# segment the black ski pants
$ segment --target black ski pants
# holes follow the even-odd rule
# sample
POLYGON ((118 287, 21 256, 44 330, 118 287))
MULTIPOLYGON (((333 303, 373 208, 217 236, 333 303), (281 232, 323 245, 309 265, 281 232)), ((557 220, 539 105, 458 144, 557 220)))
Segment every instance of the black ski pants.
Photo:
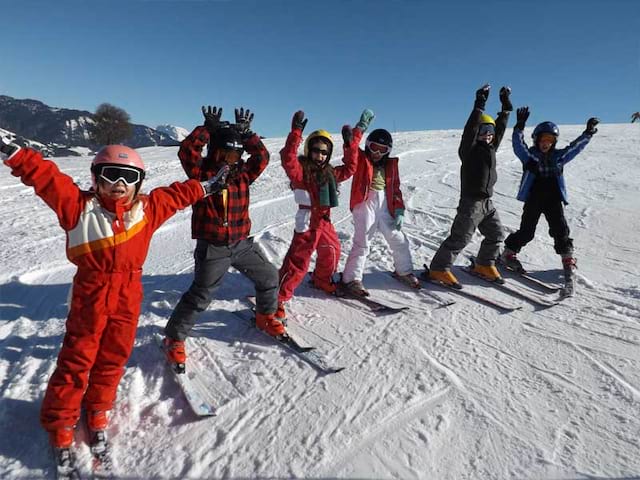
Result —
POLYGON ((532 194, 524 204, 523 212, 519 230, 509 235, 505 241, 505 246, 514 252, 518 252, 528 243, 534 239, 535 233, 540 216, 544 214, 549 226, 549 234, 554 240, 554 247, 557 254, 573 254, 573 240, 569 237, 570 231, 564 213, 564 207, 561 199, 556 196, 545 194, 544 193, 532 194))
POLYGON ((195 264, 194 279, 188 291, 184 293, 181 299, 175 308, 165 328, 165 334, 173 339, 185 341, 193 327, 199 314, 209 306, 214 292, 220 284, 224 276, 232 266, 251 280, 255 285, 256 301, 256 312, 264 314, 275 313, 277 308, 278 278, 278 270, 267 258, 259 245, 253 242, 253 238, 247 238, 229 246, 216 246, 199 239, 194 252, 195 264))

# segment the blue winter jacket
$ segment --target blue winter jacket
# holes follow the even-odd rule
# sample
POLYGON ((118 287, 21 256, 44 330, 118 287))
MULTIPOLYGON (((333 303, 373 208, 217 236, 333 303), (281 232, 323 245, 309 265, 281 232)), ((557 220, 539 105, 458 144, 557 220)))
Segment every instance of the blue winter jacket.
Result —
MULTIPOLYGON (((553 149, 550 153, 551 157, 548 161, 551 167, 556 169, 558 173, 556 177, 561 194, 563 203, 568 205, 566 187, 563 172, 564 165, 571 161, 574 157, 584 149, 591 139, 591 135, 584 133, 563 149, 553 149)), ((531 160, 537 162, 542 166, 542 158, 544 155, 536 146, 528 147, 524 140, 523 130, 514 128, 512 136, 512 144, 514 152, 521 162, 525 165, 531 160)), ((524 169, 517 197, 518 200, 526 202, 536 178, 536 175, 528 170, 524 169)))

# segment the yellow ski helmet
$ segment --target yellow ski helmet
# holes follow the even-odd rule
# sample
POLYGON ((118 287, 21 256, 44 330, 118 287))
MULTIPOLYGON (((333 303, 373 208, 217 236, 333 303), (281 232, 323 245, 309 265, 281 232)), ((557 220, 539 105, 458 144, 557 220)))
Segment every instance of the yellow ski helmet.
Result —
POLYGON ((311 144, 314 140, 319 139, 327 143, 330 151, 327 157, 327 162, 331 157, 333 146, 333 141, 330 133, 325 130, 317 130, 308 135, 304 145, 304 156, 309 158, 309 148, 311 144))
POLYGON ((494 120, 490 115, 486 114, 483 113, 480 118, 480 124, 490 124, 494 126, 496 125, 494 120))

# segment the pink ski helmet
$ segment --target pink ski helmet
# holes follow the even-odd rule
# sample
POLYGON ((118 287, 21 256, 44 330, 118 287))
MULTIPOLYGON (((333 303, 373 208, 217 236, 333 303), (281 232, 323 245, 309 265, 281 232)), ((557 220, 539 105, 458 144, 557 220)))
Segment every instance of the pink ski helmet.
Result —
POLYGON ((114 166, 127 167, 139 171, 139 182, 137 182, 136 194, 145 176, 145 169, 144 164, 141 158, 135 150, 129 147, 121 145, 108 145, 99 150, 92 162, 91 169, 94 189, 96 185, 96 179, 101 173, 104 166, 114 166))

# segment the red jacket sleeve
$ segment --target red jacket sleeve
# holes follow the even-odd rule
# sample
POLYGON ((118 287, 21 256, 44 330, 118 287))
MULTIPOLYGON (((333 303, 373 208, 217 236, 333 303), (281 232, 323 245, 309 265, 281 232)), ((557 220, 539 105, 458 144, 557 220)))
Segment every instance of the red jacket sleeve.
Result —
POLYGON ((20 179, 25 185, 33 187, 36 193, 56 214, 63 229, 70 230, 76 225, 85 204, 84 197, 80 188, 76 185, 71 177, 61 172, 54 162, 43 159, 41 153, 28 148, 22 148, 3 163, 12 169, 12 174, 20 179))
POLYGON ((293 129, 288 136, 285 145, 280 152, 281 160, 282 165, 287 175, 292 182, 298 184, 302 183, 303 179, 303 170, 298 159, 297 152, 302 139, 302 131, 299 129, 293 129))
POLYGON ((343 154, 344 152, 343 161, 344 165, 335 168, 336 180, 338 182, 342 182, 347 180, 353 176, 356 170, 358 164, 359 150, 359 146, 363 133, 359 128, 353 128, 353 137, 350 143, 343 145, 343 154))
POLYGON ((149 193, 148 200, 153 213, 151 217, 152 229, 154 231, 179 210, 181 210, 195 203, 204 197, 204 190, 199 181, 192 179, 184 182, 176 182, 166 187, 162 187, 156 188, 149 193))
POLYGON ((201 177, 202 173, 202 151, 209 141, 209 134, 207 130, 204 126, 198 126, 181 142, 178 154, 180 160, 183 168, 188 177, 187 178, 205 180, 201 177))
POLYGON ((250 185, 252 183, 258 178, 268 165, 270 156, 268 151, 258 135, 254 134, 244 142, 244 149, 250 156, 247 160, 244 167, 244 172, 250 185))

